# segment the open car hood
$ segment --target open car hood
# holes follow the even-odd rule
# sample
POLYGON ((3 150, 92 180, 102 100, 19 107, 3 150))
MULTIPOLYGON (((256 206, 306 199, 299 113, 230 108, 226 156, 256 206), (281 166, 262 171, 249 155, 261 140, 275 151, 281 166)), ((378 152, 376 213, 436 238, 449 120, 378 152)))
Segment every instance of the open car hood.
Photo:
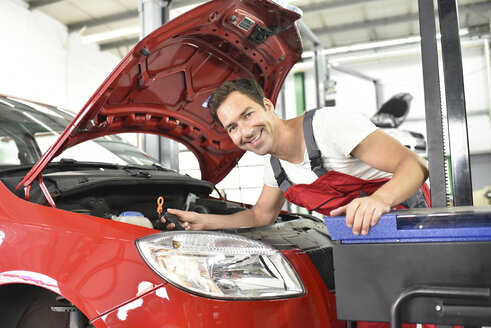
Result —
POLYGON ((68 148, 84 141, 105 135, 127 132, 139 132, 152 133, 171 138, 184 144, 195 154, 199 162, 203 179, 216 184, 227 175, 244 153, 234 145, 223 128, 213 120, 204 104, 212 92, 224 81, 243 77, 257 80, 267 95, 274 103, 289 69, 301 58, 302 44, 294 22, 302 16, 300 10, 290 6, 284 7, 270 0, 215 0, 206 3, 170 21, 140 41, 127 55, 103 83, 53 145, 34 166, 19 185, 24 185, 27 191, 36 179, 42 187, 42 171, 51 160, 68 148))

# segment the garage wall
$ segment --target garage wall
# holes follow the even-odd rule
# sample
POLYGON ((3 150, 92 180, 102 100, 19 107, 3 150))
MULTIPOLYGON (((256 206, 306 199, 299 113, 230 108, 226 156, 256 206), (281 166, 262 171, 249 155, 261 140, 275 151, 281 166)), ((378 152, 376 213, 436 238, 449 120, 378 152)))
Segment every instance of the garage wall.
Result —
MULTIPOLYGON (((416 49, 407 49, 403 56, 398 52, 386 52, 368 59, 356 58, 345 60, 341 58, 333 59, 336 63, 380 80, 383 86, 386 101, 393 95, 400 92, 408 92, 414 96, 408 117, 402 128, 411 129, 426 134, 423 82, 420 52, 416 49)), ((463 42, 463 65, 466 107, 468 116, 470 149, 472 153, 491 152, 491 129, 489 117, 489 88, 486 63, 484 59, 484 43, 480 40, 470 42, 463 42)), ((348 107, 369 117, 376 112, 375 93, 373 84, 355 77, 332 70, 331 78, 337 82, 336 97, 339 105, 348 107)), ((445 98, 442 94, 442 105, 445 109, 445 98)), ((441 79, 443 91, 443 76, 441 79)))
POLYGON ((118 63, 120 59, 109 53, 100 52, 97 45, 89 44, 81 44, 79 36, 75 33, 69 35, 65 26, 37 10, 30 11, 25 2, 18 0, 1 0, 0 5, 0 39, 1 43, 0 60, 0 93, 52 104, 76 111, 80 109, 118 63))

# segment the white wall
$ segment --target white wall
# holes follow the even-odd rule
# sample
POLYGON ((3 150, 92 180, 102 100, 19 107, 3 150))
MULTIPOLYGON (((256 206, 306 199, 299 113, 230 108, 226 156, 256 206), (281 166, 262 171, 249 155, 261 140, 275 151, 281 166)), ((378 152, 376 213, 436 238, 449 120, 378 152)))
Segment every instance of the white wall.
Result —
POLYGON ((80 37, 76 34, 68 34, 66 26, 37 10, 30 11, 25 2, 18 0, 1 0, 0 5, 0 40, 1 44, 0 59, 0 93, 29 99, 63 107, 75 111, 80 110, 85 103, 118 63, 120 59, 110 53, 100 52, 97 45, 91 44, 80 44, 80 37))
MULTIPOLYGON (((358 59, 344 60, 342 58, 332 59, 340 65, 348 67, 364 74, 379 79, 382 83, 386 101, 393 95, 400 92, 409 92, 413 97, 410 111, 406 121, 400 128, 416 131, 426 135, 425 112, 422 69, 419 48, 415 48, 393 54, 380 52, 377 56, 367 59, 358 59)), ((471 154, 491 152, 491 129, 489 112, 489 88, 483 42, 479 41, 467 43, 462 41, 463 48, 462 52, 466 108, 468 117, 469 145, 471 154)), ((333 70, 331 76, 337 83, 336 92, 337 90, 336 100, 339 105, 348 107, 369 117, 376 112, 375 91, 372 83, 333 70)), ((445 101, 444 94, 442 94, 442 105, 445 109, 445 101)), ((443 77, 441 77, 442 89, 443 90, 443 77)), ((440 62, 440 72, 443 66, 440 62)))

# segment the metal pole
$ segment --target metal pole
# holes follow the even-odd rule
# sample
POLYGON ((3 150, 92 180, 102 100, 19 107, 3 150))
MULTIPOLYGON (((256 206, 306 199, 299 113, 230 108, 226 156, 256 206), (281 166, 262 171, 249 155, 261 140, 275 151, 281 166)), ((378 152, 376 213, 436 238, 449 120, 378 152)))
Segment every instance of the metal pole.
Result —
POLYGON ((488 99, 489 105, 488 103, 489 111, 489 118, 491 121, 491 68, 490 53, 490 49, 489 40, 490 39, 486 38, 483 40, 484 54, 486 66, 486 72, 488 87, 488 99))
POLYGON ((354 76, 364 80, 369 81, 373 83, 375 88, 376 104, 377 111, 380 107, 381 107, 384 102, 384 94, 383 85, 380 80, 372 77, 365 74, 349 68, 337 65, 331 65, 330 68, 337 71, 342 72, 346 74, 354 76))
POLYGON ((438 0, 438 6, 444 74, 448 127, 452 174, 453 200, 454 206, 467 206, 473 204, 471 174, 466 111, 461 50, 459 32, 458 12, 456 0, 438 0))
MULTIPOLYGON (((403 305, 409 300, 417 297, 453 299, 486 299, 490 297, 490 288, 480 288, 448 287, 440 287, 426 286, 420 285, 422 286, 414 286, 409 288, 401 293, 392 304, 390 311, 390 328, 401 328, 401 321, 400 312, 403 305)), ((440 311, 437 307, 436 312, 440 311)))
POLYGON ((324 107, 326 102, 326 97, 325 93, 326 93, 325 83, 326 69, 325 64, 324 57, 322 53, 322 48, 318 42, 315 46, 314 56, 315 62, 315 76, 317 91, 317 108, 324 107))
MULTIPOLYGON (((155 135, 145 134, 141 134, 140 137, 143 150, 153 157, 157 159, 166 167, 178 170, 179 168, 179 145, 177 142, 155 135)), ((169 17, 169 10, 170 0, 139 0, 139 13, 141 29, 140 38, 144 37, 168 21, 169 17)))
POLYGON ((447 195, 446 162, 444 156, 444 139, 442 122, 443 122, 441 103, 440 85, 436 30, 433 1, 419 0, 419 22, 420 26, 423 79, 425 106, 429 175, 431 191, 431 203, 432 207, 447 207, 447 195))
POLYGON ((326 104, 326 89, 325 85, 326 77, 326 65, 323 53, 322 52, 322 47, 318 39, 315 35, 310 29, 302 20, 298 20, 297 25, 303 35, 307 37, 314 45, 314 59, 315 81, 317 90, 316 95, 316 104, 317 108, 324 107, 326 104))

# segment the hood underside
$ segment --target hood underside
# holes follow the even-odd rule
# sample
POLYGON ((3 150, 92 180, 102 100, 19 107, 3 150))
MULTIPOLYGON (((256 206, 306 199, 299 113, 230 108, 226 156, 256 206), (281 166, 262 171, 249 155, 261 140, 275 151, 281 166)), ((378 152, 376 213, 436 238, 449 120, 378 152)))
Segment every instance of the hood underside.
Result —
POLYGON ((285 77, 293 65, 300 59, 302 50, 301 41, 294 23, 300 16, 299 12, 284 8, 274 2, 262 0, 214 0, 206 3, 178 17, 164 25, 139 42, 120 63, 81 110, 52 147, 46 152, 21 183, 27 186, 40 177, 45 166, 65 149, 81 142, 105 135, 128 132, 152 133, 171 138, 186 145, 197 157, 202 171, 202 179, 216 184, 227 175, 244 153, 234 145, 223 128, 213 120, 204 104, 212 92, 223 82, 241 77, 255 79, 263 87, 266 96, 275 102, 285 77))

